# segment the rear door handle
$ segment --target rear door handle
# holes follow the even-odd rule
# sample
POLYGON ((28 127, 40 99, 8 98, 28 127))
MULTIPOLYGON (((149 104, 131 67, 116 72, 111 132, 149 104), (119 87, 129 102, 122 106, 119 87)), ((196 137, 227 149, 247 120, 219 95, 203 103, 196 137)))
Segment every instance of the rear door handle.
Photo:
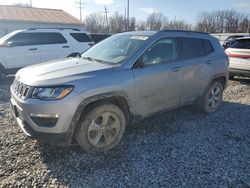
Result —
POLYGON ((181 70, 181 67, 176 67, 172 69, 172 70, 176 72, 181 70))
POLYGON ((212 64, 212 60, 208 60, 205 62, 207 65, 211 65, 212 64))
POLYGON ((36 48, 31 48, 27 50, 31 51, 36 51, 38 49, 36 48))
POLYGON ((61 48, 69 48, 71 46, 64 46, 61 48))

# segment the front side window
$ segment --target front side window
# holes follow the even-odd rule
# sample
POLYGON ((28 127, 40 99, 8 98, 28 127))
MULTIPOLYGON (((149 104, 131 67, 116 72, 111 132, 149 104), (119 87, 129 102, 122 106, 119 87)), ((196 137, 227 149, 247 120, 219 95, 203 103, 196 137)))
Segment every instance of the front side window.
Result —
POLYGON ((250 49, 250 39, 244 39, 242 40, 238 40, 229 48, 233 48, 246 49, 250 49))
POLYGON ((32 35, 32 33, 17 33, 17 34, 11 37, 7 40, 6 39, 6 44, 10 45, 11 46, 21 46, 36 45, 37 42, 35 36, 32 35))
POLYGON ((82 58, 86 58, 94 60, 99 60, 97 61, 102 62, 110 64, 116 64, 120 63, 135 53, 146 41, 149 37, 148 36, 128 35, 119 35, 119 34, 111 37, 99 43, 82 54, 82 58))
POLYGON ((153 65, 170 63, 175 61, 177 56, 176 47, 176 39, 174 38, 166 38, 158 40, 156 43, 155 43, 139 58, 139 62, 143 64, 144 66, 148 66, 153 65))
POLYGON ((54 44, 58 44, 67 43, 67 40, 59 33, 45 32, 47 33, 40 33, 36 32, 38 33, 18 33, 8 39, 7 39, 6 43, 11 45, 12 46, 22 46, 37 45, 54 44))

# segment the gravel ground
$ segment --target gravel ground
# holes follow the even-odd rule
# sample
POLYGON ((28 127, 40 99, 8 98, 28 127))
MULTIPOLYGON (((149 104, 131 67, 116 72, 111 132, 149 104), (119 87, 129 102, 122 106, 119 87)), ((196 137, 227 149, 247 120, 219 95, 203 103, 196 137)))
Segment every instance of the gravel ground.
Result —
POLYGON ((0 187, 164 187, 238 187, 243 188, 250 187, 250 88, 250 79, 240 79, 230 83, 224 95, 224 104, 220 111, 211 115, 206 115, 197 111, 192 107, 187 107, 159 115, 145 120, 139 124, 127 128, 122 142, 116 149, 104 154, 94 155, 83 152, 77 145, 67 148, 44 145, 26 137, 15 123, 10 110, 8 101, 9 95, 8 89, 10 80, 4 85, 0 82, 0 187))

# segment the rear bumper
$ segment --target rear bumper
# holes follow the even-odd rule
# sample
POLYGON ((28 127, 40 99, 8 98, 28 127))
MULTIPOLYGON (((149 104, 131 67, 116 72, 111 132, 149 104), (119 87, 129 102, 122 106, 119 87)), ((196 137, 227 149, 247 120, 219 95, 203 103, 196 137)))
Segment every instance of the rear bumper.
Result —
POLYGON ((233 68, 231 68, 229 69, 230 75, 239 76, 245 76, 250 77, 250 70, 245 70, 233 68))

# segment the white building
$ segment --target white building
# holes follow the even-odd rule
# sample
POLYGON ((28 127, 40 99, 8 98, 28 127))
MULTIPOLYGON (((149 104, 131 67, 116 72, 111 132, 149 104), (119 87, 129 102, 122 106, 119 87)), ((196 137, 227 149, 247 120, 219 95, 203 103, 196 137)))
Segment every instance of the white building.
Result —
POLYGON ((81 22, 76 18, 62 10, 54 9, 32 8, 4 5, 0 5, 0 38, 9 33, 13 31, 21 29, 36 28, 74 28, 83 29, 83 26, 81 22))

